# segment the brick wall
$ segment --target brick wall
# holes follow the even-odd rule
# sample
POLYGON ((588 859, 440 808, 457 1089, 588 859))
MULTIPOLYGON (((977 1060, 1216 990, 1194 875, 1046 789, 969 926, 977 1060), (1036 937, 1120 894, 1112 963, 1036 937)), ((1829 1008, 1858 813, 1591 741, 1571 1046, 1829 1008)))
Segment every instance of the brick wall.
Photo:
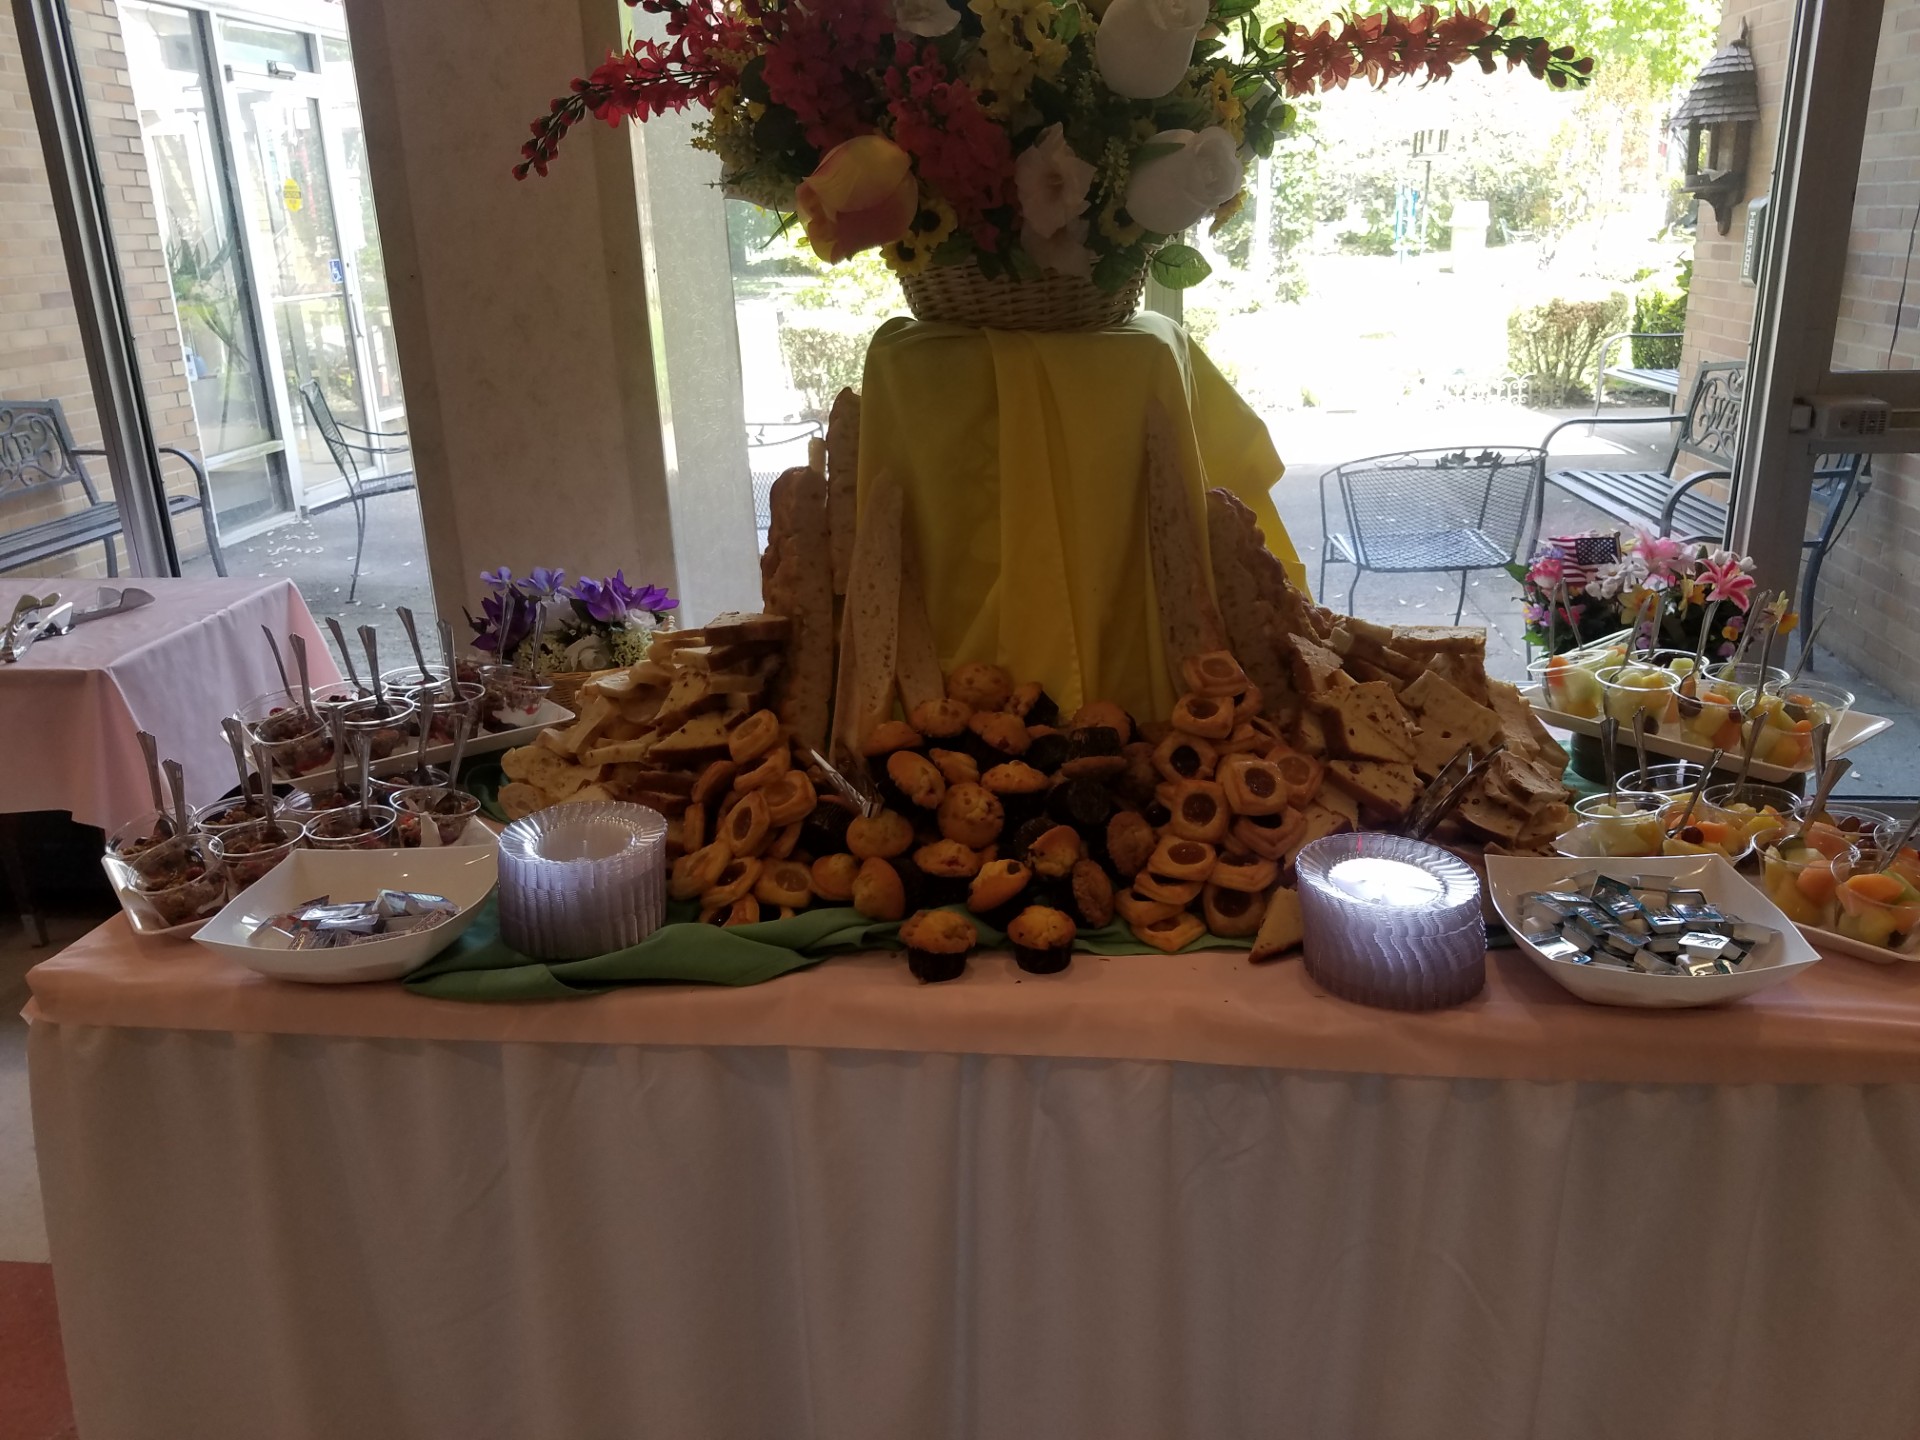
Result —
MULTIPOLYGON (((79 445, 98 445, 99 429, 57 225, 10 7, 0 8, 0 398, 60 400, 79 445)), ((114 0, 68 0, 138 352, 141 374, 158 441, 200 454, 181 343, 114 0)), ((76 508, 85 498, 61 499, 38 492, 23 498, 0 498, 0 533, 76 508)), ((99 545, 10 573, 90 576, 104 573, 99 545)), ((198 513, 175 520, 177 543, 183 557, 202 552, 205 544, 198 513)), ((162 457, 170 492, 193 494, 194 478, 178 460, 162 457)), ((104 497, 112 493, 105 461, 89 456, 86 467, 104 497)))
MULTIPOLYGON (((1834 357, 1839 368, 1887 368, 1890 346, 1895 369, 1920 367, 1920 276, 1913 277, 1896 343, 1896 312, 1920 195, 1920 0, 1886 0, 1834 357)), ((1880 456, 1873 459, 1874 488, 1825 565, 1818 602, 1832 611, 1821 642, 1903 698, 1920 702, 1920 561, 1920 456, 1880 456)), ((1702 360, 1746 358, 1756 291, 1738 278, 1748 207, 1742 203, 1727 236, 1720 236, 1702 206, 1683 362, 1688 368, 1702 360)), ((1754 136, 1748 195, 1768 192, 1792 8, 1791 0, 1728 0, 1721 35, 1730 38, 1747 19, 1762 97, 1762 118, 1754 136)))

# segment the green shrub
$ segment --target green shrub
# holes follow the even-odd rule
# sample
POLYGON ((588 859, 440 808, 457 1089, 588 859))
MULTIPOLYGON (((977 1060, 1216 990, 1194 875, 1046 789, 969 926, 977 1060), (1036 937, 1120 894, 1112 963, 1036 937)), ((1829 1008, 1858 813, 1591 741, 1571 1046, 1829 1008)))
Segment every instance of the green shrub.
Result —
POLYGON ((872 329, 859 321, 851 325, 828 313, 801 316, 782 314, 779 335, 780 347, 794 385, 805 397, 810 419, 823 419, 841 388, 860 389, 865 357, 872 329))
POLYGON ((1607 336, 1624 330, 1629 309, 1625 296, 1617 294, 1601 301, 1555 300, 1513 313, 1508 319, 1509 361, 1514 374, 1531 379, 1534 402, 1549 407, 1566 405, 1574 397, 1588 395, 1599 346, 1607 336))
MULTIPOLYGON (((1679 268, 1676 289, 1650 288, 1642 290, 1635 300, 1631 329, 1637 332, 1684 332, 1685 328, 1693 261, 1689 257, 1679 268)), ((1669 340, 1637 339, 1631 342, 1634 366, 1644 368, 1677 368, 1680 363, 1682 340, 1676 338, 1669 340)))

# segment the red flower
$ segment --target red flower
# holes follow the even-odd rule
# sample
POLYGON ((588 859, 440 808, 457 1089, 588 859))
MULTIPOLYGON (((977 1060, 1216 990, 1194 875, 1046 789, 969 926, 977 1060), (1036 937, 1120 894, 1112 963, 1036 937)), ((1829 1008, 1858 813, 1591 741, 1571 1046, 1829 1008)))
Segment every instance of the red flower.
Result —
POLYGON ((934 47, 925 47, 918 64, 911 64, 912 51, 904 45, 899 49, 899 63, 887 76, 894 141, 914 157, 917 172, 928 187, 947 200, 959 221, 983 249, 997 249, 1001 238, 1000 226, 987 213, 1013 205, 1014 176, 1010 134, 980 106, 977 92, 964 81, 949 79, 934 47))

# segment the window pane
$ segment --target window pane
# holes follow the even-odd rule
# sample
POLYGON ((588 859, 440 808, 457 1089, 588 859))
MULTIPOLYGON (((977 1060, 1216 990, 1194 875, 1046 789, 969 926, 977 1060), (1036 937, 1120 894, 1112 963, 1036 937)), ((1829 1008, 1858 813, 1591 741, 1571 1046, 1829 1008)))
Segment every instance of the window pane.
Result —
POLYGON ((226 20, 221 22, 222 37, 226 53, 231 61, 238 65, 257 68, 278 68, 310 72, 314 67, 309 37, 303 33, 226 20))

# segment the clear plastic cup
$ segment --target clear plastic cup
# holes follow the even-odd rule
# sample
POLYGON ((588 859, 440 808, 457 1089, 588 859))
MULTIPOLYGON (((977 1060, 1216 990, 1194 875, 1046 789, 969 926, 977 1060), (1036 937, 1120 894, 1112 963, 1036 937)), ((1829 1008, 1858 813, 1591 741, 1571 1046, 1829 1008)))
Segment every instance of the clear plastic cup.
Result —
POLYGON ((1853 801, 1830 799, 1815 817, 1816 821, 1825 822, 1857 840, 1879 838, 1890 826, 1896 833, 1899 827, 1893 816, 1883 809, 1853 801))
POLYGON ((390 698, 383 700, 366 699, 340 710, 340 723, 350 757, 357 762, 361 743, 367 745, 372 759, 377 761, 389 757, 410 741, 414 709, 409 701, 390 698))
POLYGON ((283 820, 256 820, 224 830, 210 839, 209 848, 222 867, 229 896, 236 895, 263 877, 294 851, 308 843, 304 826, 283 820))
POLYGON ((1804 814, 1804 799, 1794 792, 1779 786, 1750 782, 1744 784, 1732 783, 1709 786, 1703 794, 1702 803, 1712 817, 1729 825, 1741 838, 1741 844, 1726 843, 1722 847, 1729 855, 1744 854, 1749 844, 1765 844, 1793 829, 1804 814))
POLYGON ((440 846, 451 846, 458 843, 479 811, 480 803, 476 797, 458 790, 449 791, 437 786, 420 786, 400 791, 395 802, 398 809, 433 825, 440 846))
POLYGON ((1788 844, 1772 843, 1763 850, 1763 887, 1769 899, 1794 923, 1831 930, 1838 912, 1836 864, 1845 862, 1845 851, 1840 857, 1828 856, 1803 840, 1788 844))
POLYGON ((1678 684, 1674 709, 1674 722, 1670 737, 1707 749, 1718 748, 1731 753, 1739 750, 1742 738, 1741 715, 1738 696, 1730 697, 1711 687, 1701 685, 1690 675, 1678 684))
POLYGON ((1700 782, 1706 767, 1694 762, 1677 760, 1648 764, 1645 770, 1635 769, 1618 778, 1621 790, 1645 793, 1655 793, 1670 797, 1691 791, 1700 782))
POLYGON ((427 766, 382 778, 376 777, 370 781, 370 795, 376 802, 397 808, 397 797, 408 789, 425 786, 444 786, 449 778, 443 767, 427 766))
POLYGON ((1754 753, 1756 760, 1788 769, 1802 769, 1811 762, 1813 731, 1821 723, 1835 723, 1851 709, 1856 697, 1842 687, 1803 679, 1789 683, 1784 679, 1770 684, 1742 704, 1749 713, 1748 724, 1761 727, 1754 753))
POLYGON ((1895 863, 1877 841, 1856 846, 1832 862, 1836 880, 1837 915, 1832 928, 1845 937, 1897 954, 1920 954, 1920 886, 1907 868, 1895 863))
POLYGON ((1678 677, 1656 666, 1635 663, 1602 670, 1597 675, 1603 694, 1602 711, 1619 722, 1623 739, 1632 735, 1636 715, 1646 715, 1647 734, 1660 733, 1676 717, 1678 677))
POLYGON ((1547 707, 1561 713, 1593 719, 1599 718, 1604 696, 1597 677, 1598 669, 1618 664, 1624 648, 1613 652, 1604 652, 1584 662, 1573 653, 1544 657, 1531 663, 1528 668, 1530 677, 1540 684, 1547 707))
POLYGON ((434 706, 430 744, 452 744, 459 719, 464 714, 467 720, 469 736, 476 733, 484 702, 489 692, 485 686, 476 682, 460 682, 450 685, 443 680, 429 685, 417 685, 400 692, 417 710, 413 731, 417 737, 419 729, 419 715, 424 714, 424 698, 431 693, 434 706))
POLYGON ((1740 703, 1747 692, 1762 688, 1769 682, 1787 680, 1788 672, 1778 667, 1763 667, 1755 662, 1720 662, 1707 667, 1696 693, 1716 695, 1734 703, 1740 703))
POLYGON ((224 905, 227 895, 220 863, 210 851, 208 837, 189 835, 167 841, 147 849, 130 862, 136 892, 164 928, 172 928, 210 916, 224 905))
POLYGON ((203 834, 214 835, 265 818, 265 810, 255 798, 244 802, 237 796, 228 796, 193 810, 191 818, 193 829, 203 834))
POLYGON ((311 848, 325 850, 400 848, 398 812, 386 805, 369 805, 363 821, 361 806, 348 806, 318 813, 305 823, 311 848))
POLYGON ((106 845, 107 853, 130 863, 145 851, 174 838, 174 829, 171 817, 158 811, 150 811, 120 826, 109 835, 106 845))
POLYGON ((1618 791, 1611 795, 1601 794, 1584 797, 1575 804, 1576 825, 1563 836, 1560 848, 1566 853, 1599 857, 1639 857, 1660 855, 1664 831, 1662 816, 1669 798, 1659 793, 1618 791))
POLYGON ((552 688, 549 682, 535 680, 530 673, 507 664, 493 664, 480 667, 481 681, 486 693, 482 706, 481 723, 483 728, 494 731, 520 728, 532 723, 552 688))
POLYGON ((278 691, 252 699, 236 712, 250 746, 264 746, 276 774, 292 777, 310 774, 331 762, 333 752, 330 734, 317 716, 309 715, 298 701, 278 691))

